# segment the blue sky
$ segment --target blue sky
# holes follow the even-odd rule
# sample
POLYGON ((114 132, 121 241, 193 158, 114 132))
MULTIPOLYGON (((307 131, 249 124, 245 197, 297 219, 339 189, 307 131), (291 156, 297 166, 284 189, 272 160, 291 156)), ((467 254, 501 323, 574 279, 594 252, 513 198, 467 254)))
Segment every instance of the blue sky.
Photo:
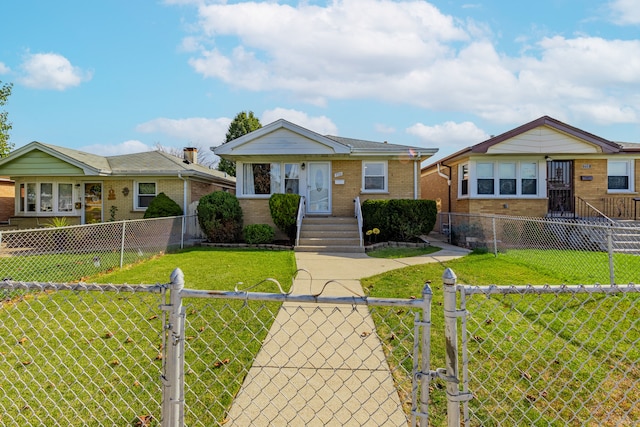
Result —
POLYGON ((253 111, 264 125, 281 117, 323 134, 435 148, 440 150, 432 161, 546 114, 613 141, 640 142, 640 3, 636 0, 541 0, 530 2, 494 0, 382 1, 373 0, 226 2, 203 0, 59 0, 24 0, 4 2, 0 9, 7 18, 0 27, 0 81, 14 83, 13 93, 5 107, 13 124, 11 140, 17 148, 34 140, 106 155, 152 150, 157 144, 176 149, 193 145, 206 150, 223 142, 230 120, 240 111, 253 111))

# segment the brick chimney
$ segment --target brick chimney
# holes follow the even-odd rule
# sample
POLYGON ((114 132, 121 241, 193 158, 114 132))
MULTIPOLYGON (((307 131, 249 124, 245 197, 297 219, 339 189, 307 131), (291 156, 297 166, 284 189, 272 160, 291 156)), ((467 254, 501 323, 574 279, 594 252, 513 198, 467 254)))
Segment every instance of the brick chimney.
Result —
POLYGON ((193 147, 185 147, 184 150, 184 158, 187 162, 195 164, 197 164, 197 152, 198 152, 197 148, 193 147))

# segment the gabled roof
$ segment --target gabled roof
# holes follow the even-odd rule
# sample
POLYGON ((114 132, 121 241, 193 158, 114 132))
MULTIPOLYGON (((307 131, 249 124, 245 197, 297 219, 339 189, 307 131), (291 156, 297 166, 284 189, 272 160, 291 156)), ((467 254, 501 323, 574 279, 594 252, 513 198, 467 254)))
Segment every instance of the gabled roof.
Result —
MULTIPOLYGON (((598 136, 574 127, 548 116, 543 116, 537 119, 496 136, 472 146, 462 149, 431 164, 425 166, 421 169, 426 169, 435 165, 473 154, 484 154, 491 153, 493 148, 502 143, 509 140, 541 127, 549 128, 594 147, 598 152, 606 154, 612 154, 626 152, 635 152, 640 151, 640 144, 632 143, 616 143, 598 136)), ((560 154, 560 152, 548 154, 560 154)))
POLYGON ((433 155, 438 149, 391 144, 380 142, 326 135, 324 136, 283 119, 279 119, 255 131, 212 149, 218 156, 234 159, 239 159, 243 156, 278 155, 335 155, 339 156, 362 155, 397 156, 413 152, 415 156, 420 157, 425 154, 433 155), (261 144, 256 143, 254 148, 250 148, 251 143, 272 137, 274 144, 270 147, 267 143, 261 144), (297 141, 292 140, 289 135, 296 135, 300 137, 297 141))
POLYGON ((152 151, 114 156, 101 156, 73 149, 38 142, 34 141, 13 151, 10 155, 0 160, 0 168, 23 156, 35 151, 40 151, 74 166, 82 170, 85 176, 172 176, 196 177, 213 181, 222 181, 235 182, 235 178, 227 176, 224 172, 207 168, 207 167, 189 162, 181 158, 159 151, 152 151))
POLYGON ((603 153, 614 153, 619 152, 621 147, 617 144, 613 142, 569 125, 548 116, 544 116, 502 134, 475 145, 470 148, 473 153, 486 153, 489 148, 514 137, 541 126, 546 126, 597 146, 600 147, 603 153))

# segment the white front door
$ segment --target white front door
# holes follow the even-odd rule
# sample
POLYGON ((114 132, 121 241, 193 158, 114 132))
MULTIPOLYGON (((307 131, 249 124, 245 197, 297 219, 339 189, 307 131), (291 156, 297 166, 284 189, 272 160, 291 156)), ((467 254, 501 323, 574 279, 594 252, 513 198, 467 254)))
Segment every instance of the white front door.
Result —
POLYGON ((330 162, 309 162, 307 174, 307 213, 312 214, 331 214, 331 166, 330 162))

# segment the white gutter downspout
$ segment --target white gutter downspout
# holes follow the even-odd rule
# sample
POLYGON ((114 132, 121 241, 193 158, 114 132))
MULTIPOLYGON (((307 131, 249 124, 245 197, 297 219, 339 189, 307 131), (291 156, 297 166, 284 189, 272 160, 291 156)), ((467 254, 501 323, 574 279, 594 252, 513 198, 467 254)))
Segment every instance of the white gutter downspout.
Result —
POLYGON ((187 204, 187 179, 182 177, 181 173, 178 173, 178 178, 183 180, 183 206, 182 227, 181 240, 180 249, 184 249, 184 241, 186 226, 187 204))
POLYGON ((449 186, 451 186, 451 181, 450 177, 446 175, 440 171, 440 164, 442 163, 437 163, 437 171, 438 175, 447 180, 448 187, 449 186))
POLYGON ((421 161, 421 153, 419 152, 418 151, 416 160, 414 162, 414 199, 418 200, 419 196, 419 188, 420 178, 421 168, 418 167, 421 161))

